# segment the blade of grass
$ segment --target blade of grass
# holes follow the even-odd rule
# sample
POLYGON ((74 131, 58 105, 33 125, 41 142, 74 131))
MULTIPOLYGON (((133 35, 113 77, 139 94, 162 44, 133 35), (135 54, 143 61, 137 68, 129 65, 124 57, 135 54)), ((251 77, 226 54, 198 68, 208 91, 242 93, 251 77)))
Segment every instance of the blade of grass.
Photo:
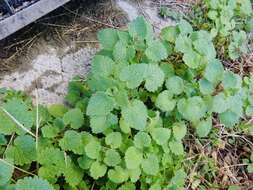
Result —
POLYGON ((39 122, 40 124, 39 119, 39 98, 37 88, 36 91, 36 133, 35 134, 36 138, 35 136, 36 140, 36 150, 38 147, 38 140, 39 126, 39 122))
POLYGON ((13 116, 5 109, 3 108, 1 108, 7 116, 11 118, 17 125, 19 127, 26 132, 34 137, 36 137, 36 135, 34 134, 24 126, 13 116))
POLYGON ((13 167, 15 169, 27 174, 34 176, 36 176, 36 175, 32 173, 22 169, 12 164, 5 160, 0 158, 0 162, 2 162, 7 165, 13 167))

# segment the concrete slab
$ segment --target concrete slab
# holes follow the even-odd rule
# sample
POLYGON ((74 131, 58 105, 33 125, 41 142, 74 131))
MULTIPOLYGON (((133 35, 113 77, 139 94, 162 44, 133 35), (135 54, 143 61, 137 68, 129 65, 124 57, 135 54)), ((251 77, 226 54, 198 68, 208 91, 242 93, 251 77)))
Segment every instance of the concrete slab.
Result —
POLYGON ((17 70, 9 75, 5 75, 0 83, 0 87, 12 88, 16 90, 24 90, 35 97, 35 95, 37 89, 39 94, 40 99, 40 103, 44 104, 63 103, 63 98, 66 93, 68 81, 69 81, 75 76, 85 76, 88 72, 91 60, 95 53, 97 49, 89 47, 81 49, 74 53, 67 54, 66 56, 60 57, 57 54, 55 49, 51 48, 50 52, 43 54, 38 55, 32 62, 27 65, 27 69, 21 71, 17 70))

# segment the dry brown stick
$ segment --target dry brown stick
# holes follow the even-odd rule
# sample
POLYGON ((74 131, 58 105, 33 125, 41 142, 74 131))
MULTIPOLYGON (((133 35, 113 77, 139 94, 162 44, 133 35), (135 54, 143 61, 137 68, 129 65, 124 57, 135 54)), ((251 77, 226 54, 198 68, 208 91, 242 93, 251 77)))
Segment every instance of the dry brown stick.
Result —
POLYGON ((101 22, 103 21, 96 20, 87 16, 81 15, 74 12, 65 7, 63 7, 64 9, 75 15, 77 14, 79 16, 86 19, 86 20, 100 24, 113 28, 120 28, 113 25, 107 23, 101 22))
POLYGON ((34 39, 35 41, 36 37, 38 37, 41 33, 41 32, 37 34, 33 37, 23 46, 16 51, 13 55, 8 58, 9 59, 4 60, 4 62, 6 65, 7 67, 8 63, 7 65, 8 61, 9 61, 13 59, 18 53, 22 52, 24 48, 28 46, 29 44, 33 42, 34 39))

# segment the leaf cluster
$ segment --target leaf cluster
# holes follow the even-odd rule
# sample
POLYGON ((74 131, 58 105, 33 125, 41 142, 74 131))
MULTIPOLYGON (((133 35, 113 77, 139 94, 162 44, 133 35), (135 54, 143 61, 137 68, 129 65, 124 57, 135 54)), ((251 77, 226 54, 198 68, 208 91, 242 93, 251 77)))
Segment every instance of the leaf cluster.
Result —
POLYGON ((239 123, 241 118, 253 115, 253 76, 244 78, 224 68, 221 62, 217 59, 212 36, 209 32, 203 30, 195 31, 187 21, 182 19, 176 26, 170 26, 163 29, 159 38, 154 36, 151 24, 142 17, 138 17, 128 25, 128 30, 104 29, 97 34, 102 48, 93 59, 89 76, 86 82, 71 82, 66 100, 70 106, 58 104, 45 107, 41 106, 35 107, 21 98, 15 95, 8 98, 3 102, 0 111, 0 150, 5 160, 0 160, 0 188, 6 189, 14 187, 18 190, 28 189, 78 189, 85 190, 93 188, 104 190, 133 190, 137 188, 144 190, 176 190, 184 189, 186 174, 182 165, 186 155, 183 140, 190 130, 200 138, 208 137, 213 128, 212 121, 214 117, 226 128, 233 128, 239 123), (32 171, 36 177, 28 177, 18 180, 16 184, 10 183, 14 170, 14 166, 32 171), (36 121, 39 121, 39 136, 36 135, 36 121), (177 61, 171 61, 172 56, 179 57, 177 61))
POLYGON ((245 54, 253 49, 246 45, 252 46, 252 41, 246 37, 246 32, 252 33, 252 19, 253 17, 252 4, 250 0, 244 0, 240 1, 234 0, 205 0, 203 3, 203 8, 201 9, 198 7, 200 13, 199 16, 195 17, 193 21, 198 28, 202 28, 210 31, 212 37, 215 38, 215 45, 218 49, 225 48, 225 57, 234 60, 245 54), (205 20, 203 23, 203 19, 205 20))

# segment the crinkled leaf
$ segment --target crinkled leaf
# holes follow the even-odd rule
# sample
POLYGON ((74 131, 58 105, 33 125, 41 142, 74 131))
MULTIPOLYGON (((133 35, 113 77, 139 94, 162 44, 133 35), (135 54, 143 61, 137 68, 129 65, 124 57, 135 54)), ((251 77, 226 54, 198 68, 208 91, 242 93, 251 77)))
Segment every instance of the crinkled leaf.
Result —
POLYGON ((135 190, 136 189, 135 184, 131 183, 126 183, 122 185, 118 190, 135 190))
POLYGON ((190 23, 189 23, 185 20, 183 19, 179 22, 178 27, 179 29, 181 34, 184 35, 191 34, 193 31, 193 29, 190 23))
POLYGON ((43 190, 54 190, 53 186, 50 184, 45 180, 37 177, 26 177, 23 179, 18 180, 16 186, 16 190, 38 190, 36 189, 43 190))
POLYGON ((113 50, 113 56, 115 61, 127 61, 128 57, 127 52, 127 48, 125 44, 121 41, 118 41, 115 46, 113 50))
POLYGON ((225 125, 225 126, 230 128, 232 127, 239 122, 240 118, 240 116, 239 116, 235 113, 231 111, 227 111, 225 112, 224 112, 220 114, 219 113, 220 122, 225 125))
POLYGON ((110 76, 113 72, 114 64, 115 64, 113 60, 111 58, 104 56, 100 55, 96 55, 93 59, 92 61, 91 68, 91 73, 95 76, 106 77, 110 76))
POLYGON ((84 155, 83 156, 78 158, 78 163, 80 167, 81 168, 85 170, 88 170, 93 162, 92 158, 91 160, 86 154, 84 155))
POLYGON ((210 118, 205 119, 207 120, 202 120, 197 124, 196 128, 196 132, 199 137, 205 137, 210 133, 212 126, 212 119, 210 118))
POLYGON ((11 162, 8 160, 0 160, 0 187, 5 185, 10 181, 14 171, 14 166, 12 166, 12 162, 11 162))
POLYGON ((71 151, 75 153, 76 154, 82 155, 84 152, 84 145, 82 139, 82 134, 75 131, 71 130, 68 131, 66 131, 63 138, 59 141, 59 146, 63 149, 61 150, 67 151, 71 151))
POLYGON ((175 72, 172 64, 165 63, 161 63, 160 66, 160 67, 164 73, 166 78, 170 78, 170 77, 174 76, 174 74, 175 72))
POLYGON ((155 92, 159 87, 161 87, 164 81, 165 76, 163 72, 159 66, 157 65, 150 64, 146 64, 145 72, 144 75, 145 83, 145 87, 147 90, 151 92, 155 92))
POLYGON ((217 18, 218 14, 218 12, 213 10, 210 10, 208 13, 208 18, 212 19, 210 20, 215 20, 217 18))
POLYGON ((40 149, 40 151, 38 153, 37 159, 38 163, 39 163, 44 166, 53 166, 53 165, 58 167, 59 168, 57 169, 62 171, 62 168, 65 167, 66 164, 65 163, 64 152, 57 148, 49 147, 48 147, 44 149, 40 149))
POLYGON ((246 31, 249 32, 253 33, 253 17, 252 19, 248 20, 245 27, 246 31))
POLYGON ((239 58, 241 53, 239 47, 238 49, 238 45, 234 42, 231 42, 229 45, 228 49, 229 51, 229 57, 233 60, 237 59, 238 58, 239 58))
POLYGON ((79 129, 84 123, 84 118, 83 114, 81 110, 77 108, 70 110, 66 113, 65 113, 63 117, 63 121, 65 125, 70 125, 71 127, 71 128, 75 129, 79 129))
POLYGON ((108 176, 111 181, 117 184, 122 183, 125 181, 127 181, 128 177, 128 175, 127 171, 122 168, 123 167, 117 166, 114 168, 116 169, 112 169, 108 171, 108 176))
POLYGON ((66 163, 64 169, 63 167, 64 171, 63 174, 67 183, 71 186, 74 187, 81 183, 82 179, 84 174, 82 170, 76 165, 75 164, 68 156, 66 156, 65 161, 66 163))
POLYGON ((138 132, 134 137, 134 143, 135 147, 139 148, 141 149, 145 147, 149 147, 151 143, 151 139, 149 135, 145 132, 138 132))
POLYGON ((211 61, 211 60, 215 59, 216 55, 216 53, 213 43, 209 41, 204 38, 200 38, 202 39, 198 39, 193 42, 194 46, 194 47, 199 53, 207 58, 207 60, 211 61))
POLYGON ((115 45, 117 42, 119 38, 118 37, 117 30, 113 29, 111 29, 107 28, 109 29, 104 29, 98 32, 98 39, 100 43, 104 49, 112 50, 115 45))
POLYGON ((232 40, 229 45, 228 49, 229 57, 234 60, 240 57, 241 54, 243 54, 247 53, 248 50, 247 45, 247 37, 246 32, 242 31, 233 31, 233 36, 232 40))
POLYGON ((164 28, 163 28, 161 32, 161 35, 162 39, 172 43, 175 43, 175 41, 179 33, 178 28, 174 26, 169 26, 164 28))
POLYGON ((156 128, 152 129, 151 134, 152 137, 158 145, 163 145, 167 143, 170 137, 171 133, 170 129, 166 128, 163 128, 159 127, 161 128, 156 128))
POLYGON ((172 153, 174 153, 176 155, 183 155, 184 153, 184 149, 183 145, 181 141, 175 141, 173 140, 169 142, 169 146, 172 153))
POLYGON ((106 130, 107 126, 106 124, 107 118, 107 116, 92 116, 90 119, 90 127, 92 128, 92 132, 95 133, 101 133, 106 130))
POLYGON ((130 23, 128 27, 130 36, 135 39, 146 40, 148 40, 152 38, 153 36, 153 30, 151 24, 146 21, 143 16, 140 16, 135 19, 135 20, 130 23))
MULTIPOLYGON (((32 111, 30 111, 28 106, 26 103, 19 99, 13 98, 3 105, 4 110, 8 112, 11 116, 26 128, 29 129, 32 127, 34 123, 34 119, 32 111)), ((0 117, 1 121, 0 126, 0 132, 4 133, 5 134, 10 134, 13 132, 15 132, 19 134, 24 134, 24 131, 18 127, 16 123, 10 116, 3 112, 4 111, 0 109, 0 117)))
POLYGON ((166 83, 166 87, 169 91, 170 92, 174 93, 173 94, 177 95, 181 94, 184 90, 184 83, 183 79, 177 76, 172 76, 174 77, 169 77, 171 78, 167 79, 166 83))
POLYGON ((159 171, 159 161, 158 157, 154 154, 148 154, 146 159, 143 160, 141 164, 143 171, 148 175, 156 175, 159 171))
POLYGON ((17 132, 18 134, 22 134, 23 132, 22 130, 18 128, 11 118, 2 110, 0 108, 0 133, 7 135, 11 135, 13 132, 17 132))
POLYGON ((44 170, 41 174, 41 170, 39 173, 45 178, 51 181, 55 178, 55 180, 56 180, 55 176, 59 177, 62 175, 64 176, 66 181, 69 185, 74 187, 80 183, 83 177, 83 171, 78 167, 77 167, 68 155, 62 151, 58 149, 54 148, 47 148, 40 150, 38 156, 38 161, 44 168, 44 170), (49 175, 51 176, 47 176, 47 174, 49 175))
POLYGON ((90 174, 93 179, 97 179, 104 176, 106 173, 107 169, 106 165, 103 164, 98 162, 97 160, 96 162, 92 163, 90 169, 90 174))
POLYGON ((169 187, 173 187, 177 189, 180 189, 184 187, 185 183, 185 179, 187 176, 187 174, 182 170, 184 169, 181 169, 176 171, 174 176, 173 177, 170 181, 169 187))
POLYGON ((197 121, 204 116, 207 110, 207 107, 205 103, 201 97, 197 96, 186 99, 180 99, 177 105, 178 110, 182 115, 184 118, 190 121, 197 121))
POLYGON ((118 123, 118 119, 116 115, 109 113, 111 114, 109 114, 105 116, 92 116, 90 119, 90 127, 92 128, 92 132, 98 134, 98 133, 102 133, 112 126, 112 125, 116 125, 118 123))
POLYGON ((122 118, 121 118, 119 122, 119 126, 122 132, 126 134, 130 133, 131 131, 131 129, 128 123, 122 118))
POLYGON ((152 42, 151 42, 145 52, 145 53, 150 60, 156 62, 160 61, 166 58, 167 58, 168 54, 166 49, 164 45, 159 41, 154 41, 152 42))
POLYGON ((115 102, 116 102, 118 106, 122 107, 122 108, 127 106, 129 102, 128 98, 128 94, 126 90, 120 90, 116 92, 114 96, 115 100, 115 102))
POLYGON ((111 133, 110 133, 107 135, 105 139, 105 143, 111 147, 111 148, 115 148, 115 149, 120 147, 122 143, 122 136, 120 132, 113 132, 111 133))
POLYGON ((212 109, 213 112, 220 113, 225 112, 228 108, 228 106, 226 98, 224 94, 223 93, 219 93, 219 94, 214 96, 213 98, 212 109))
POLYGON ((243 115, 243 103, 241 94, 237 94, 233 96, 229 96, 228 100, 229 110, 235 113, 239 116, 242 117, 243 115))
POLYGON ((195 31, 190 35, 192 36, 190 36, 193 41, 199 40, 203 39, 201 40, 206 40, 207 42, 212 43, 213 38, 212 36, 208 31, 204 30, 197 30, 199 31, 195 31))
POLYGON ((206 67, 204 74, 204 76, 207 80, 215 85, 220 81, 221 81, 223 77, 224 69, 222 63, 218 60, 215 59, 215 60, 210 61, 206 67))
POLYGON ((38 171, 38 175, 39 177, 44 179, 48 181, 48 182, 52 184, 56 183, 58 177, 57 173, 58 175, 58 170, 59 170, 58 168, 54 166, 47 167, 41 166, 43 167, 40 167, 38 171))
POLYGON ((14 141, 14 145, 10 146, 6 151, 5 153, 7 157, 8 158, 14 160, 14 163, 17 165, 21 165, 30 164, 31 162, 36 160, 36 149, 35 140, 29 135, 25 135, 23 136, 18 136, 14 141))
POLYGON ((89 101, 87 108, 87 115, 92 116, 104 116, 108 114, 114 109, 115 103, 114 99, 103 92, 98 92, 94 94, 93 94, 89 101))
POLYGON ((242 81, 241 80, 240 76, 230 71, 226 71, 224 74, 224 77, 222 83, 225 89, 237 89, 241 88, 242 81))
POLYGON ((183 139, 187 132, 187 128, 184 122, 180 122, 178 123, 174 123, 173 126, 173 136, 177 141, 178 139, 178 141, 183 139))
POLYGON ((136 182, 139 180, 141 174, 141 170, 139 167, 135 169, 132 169, 128 170, 128 172, 131 182, 135 183, 136 182))
POLYGON ((125 153, 125 157, 126 167, 129 169, 135 169, 139 167, 142 161, 143 157, 141 152, 136 148, 132 146, 128 148, 125 153))
POLYGON ((157 90, 159 88, 158 87, 162 86, 164 80, 164 76, 165 77, 163 72, 157 65, 145 64, 137 64, 133 65, 130 65, 126 67, 121 71, 119 76, 122 81, 126 82, 127 87, 131 89, 133 89, 137 87, 144 81, 145 81, 145 88, 149 91, 153 92, 157 90))
POLYGON ((204 95, 209 95, 213 93, 214 89, 214 87, 212 83, 205 79, 200 79, 199 82, 199 86, 200 92, 204 95))
POLYGON ((53 116, 57 118, 58 117, 62 117, 68 110, 64 105, 60 104, 53 104, 55 105, 50 105, 48 108, 49 113, 53 116))
POLYGON ((121 161, 121 159, 120 155, 117 151, 113 149, 110 149, 106 151, 105 154, 104 163, 108 166, 114 166, 118 165, 121 161))
POLYGON ((88 79, 87 83, 89 87, 92 91, 105 91, 109 88, 111 88, 118 84, 120 82, 118 81, 117 81, 111 78, 107 77, 92 77, 88 78, 88 79))
POLYGON ((179 35, 176 40, 175 43, 175 50, 178 52, 184 53, 188 53, 192 48, 192 42, 190 38, 186 36, 179 35))
POLYGON ((102 149, 100 142, 99 142, 96 140, 91 140, 85 147, 85 152, 88 157, 92 159, 98 159, 100 155, 101 147, 102 149))
POLYGON ((186 65, 191 68, 194 69, 198 68, 201 64, 202 58, 200 54, 193 50, 188 50, 190 51, 186 52, 185 53, 183 56, 183 60, 186 65))
POLYGON ((162 91, 158 96, 155 103, 156 106, 163 111, 168 112, 173 110, 176 105, 176 101, 177 100, 173 99, 173 95, 172 94, 169 90, 164 90, 166 91, 162 91))
POLYGON ((137 130, 144 130, 145 126, 146 128, 147 120, 147 109, 145 105, 144 105, 142 101, 138 100, 133 100, 128 106, 128 107, 122 109, 122 116, 125 122, 127 122, 131 128, 133 128, 137 130))
POLYGON ((136 65, 130 65, 124 68, 123 69, 120 73, 119 76, 122 81, 126 82, 127 87, 131 89, 133 89, 139 86, 142 82, 144 78, 145 66, 147 65, 143 64, 138 64, 136 65))
POLYGON ((131 38, 128 31, 123 31, 119 30, 117 31, 118 35, 118 36, 122 43, 127 44, 130 42, 131 38))
POLYGON ((48 138, 53 138, 57 136, 60 131, 61 130, 57 127, 52 125, 47 125, 41 128, 41 129, 43 136, 43 137, 48 138))

